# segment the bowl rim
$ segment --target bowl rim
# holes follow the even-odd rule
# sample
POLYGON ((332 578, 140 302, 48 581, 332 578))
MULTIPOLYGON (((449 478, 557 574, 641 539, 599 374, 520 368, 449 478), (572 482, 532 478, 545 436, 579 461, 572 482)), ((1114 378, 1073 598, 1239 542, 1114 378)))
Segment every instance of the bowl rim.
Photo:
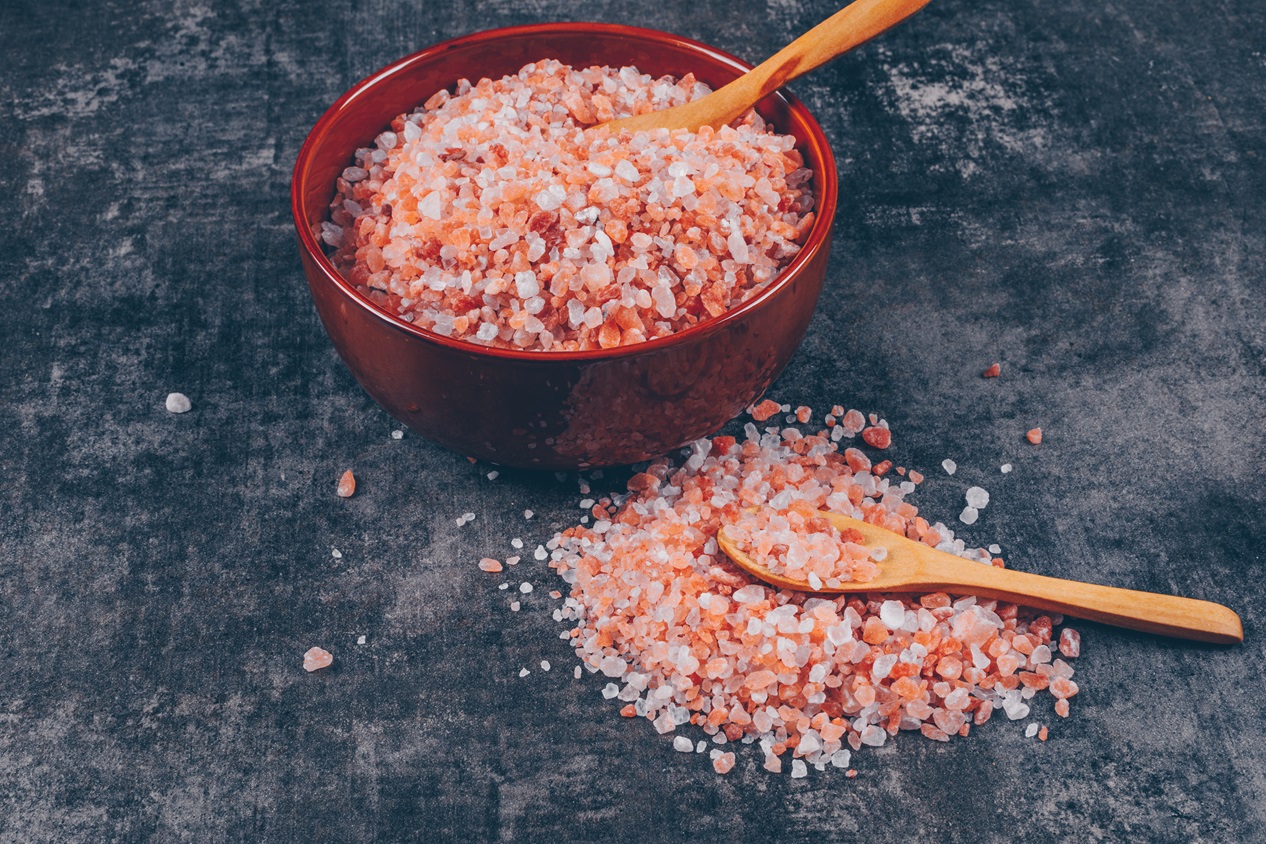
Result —
POLYGON ((815 218, 803 247, 771 283, 757 295, 722 314, 667 336, 613 348, 570 351, 519 350, 491 347, 440 334, 405 321, 371 301, 335 269, 307 222, 304 182, 311 160, 327 134, 329 127, 346 107, 369 92, 376 83, 415 63, 454 49, 515 36, 540 36, 596 31, 637 40, 665 43, 699 53, 746 73, 753 65, 725 51, 693 39, 649 28, 592 22, 553 22, 488 29, 438 42, 380 68, 353 85, 324 112, 307 135, 297 157, 291 175, 291 211, 301 248, 316 268, 347 297, 373 317, 402 332, 454 351, 509 360, 543 363, 612 360, 644 354, 715 333, 763 307, 787 287, 829 242, 838 200, 838 170, 827 136, 809 109, 800 100, 781 88, 768 96, 781 99, 791 111, 800 115, 812 143, 821 151, 821 196, 815 196, 815 218))

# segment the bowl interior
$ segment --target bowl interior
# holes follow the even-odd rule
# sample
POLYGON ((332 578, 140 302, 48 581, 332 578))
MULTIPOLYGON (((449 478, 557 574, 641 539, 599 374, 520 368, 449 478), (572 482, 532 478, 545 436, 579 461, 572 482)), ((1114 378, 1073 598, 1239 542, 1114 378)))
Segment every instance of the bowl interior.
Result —
MULTIPOLYGON (((312 130, 296 162, 292 193, 293 207, 301 243, 323 273, 360 303, 404 331, 444 345, 505 357, 582 358, 623 355, 671 342, 677 335, 641 344, 591 352, 527 352, 493 349, 437 335, 396 318, 359 294, 327 260, 316 235, 334 195, 336 179, 359 147, 367 146, 397 115, 411 110, 442 88, 452 88, 459 79, 496 78, 514 73, 527 63, 550 57, 574 66, 631 65, 653 75, 692 73, 715 89, 751 68, 748 63, 701 43, 657 31, 614 25, 579 23, 559 23, 489 30, 438 44, 403 59, 361 81, 331 107, 312 130)), ((817 218, 801 252, 765 292, 723 315, 686 330, 682 334, 706 330, 764 301, 826 242, 836 206, 836 167, 822 130, 800 103, 779 93, 763 99, 756 110, 781 132, 793 135, 813 174, 817 218)))

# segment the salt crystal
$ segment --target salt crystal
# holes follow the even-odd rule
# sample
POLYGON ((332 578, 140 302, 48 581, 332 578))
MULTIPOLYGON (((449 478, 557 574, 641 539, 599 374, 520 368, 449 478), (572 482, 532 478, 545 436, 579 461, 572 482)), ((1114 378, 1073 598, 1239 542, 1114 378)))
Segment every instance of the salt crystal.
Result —
POLYGON ((1030 723, 1026 728, 1024 734, 1026 738, 1032 738, 1037 735, 1040 726, 1036 723, 1030 723))
POLYGON ((520 671, 518 676, 521 678, 527 677, 531 672, 526 667, 522 667, 520 671))
POLYGON ((303 661, 303 669, 309 673, 326 668, 332 664, 333 658, 329 652, 319 647, 312 647, 304 654, 303 661))
POLYGON ((808 773, 806 763, 800 759, 792 759, 792 767, 791 776, 793 779, 806 778, 808 773))
POLYGON ((1001 553, 1001 547, 997 544, 990 544, 988 548, 989 553, 993 555, 997 555, 1001 553))
POLYGON ((525 519, 531 519, 534 515, 534 511, 530 510, 525 510, 523 515, 525 519))
POLYGON ((969 525, 974 524, 978 520, 979 514, 978 510, 970 506, 966 506, 959 515, 959 520, 965 524, 969 525))
POLYGON ((490 480, 495 480, 499 475, 499 471, 494 470, 487 473, 487 478, 490 480))
POLYGON ((367 639, 365 635, 359 635, 355 644, 362 645, 366 644, 367 639))
POLYGON ((978 510, 986 507, 990 500, 990 495, 986 490, 978 486, 973 486, 968 488, 965 495, 968 506, 978 510))
POLYGON ((529 582, 522 582, 519 589, 521 593, 526 594, 530 594, 533 590, 533 585, 529 582))
POLYGON ((541 561, 547 559, 548 553, 543 545, 538 545, 534 553, 534 559, 541 561))
POLYGON ((404 435, 404 431, 399 429, 391 431, 391 438, 395 440, 401 440, 404 435))
POLYGON ((521 603, 518 601, 512 601, 509 606, 509 607, 512 612, 516 612, 520 611, 521 607, 521 603))
POLYGON ((544 671, 549 671, 551 668, 551 663, 547 660, 542 660, 540 663, 540 668, 544 671))
POLYGON ((172 413, 179 414, 187 412, 191 409, 192 405, 190 399, 182 393, 176 392, 172 392, 167 395, 165 402, 166 409, 172 413))
POLYGON ((334 559, 341 559, 343 556, 342 552, 336 548, 332 548, 331 554, 334 559))
POLYGON ((956 474, 957 464, 952 460, 947 458, 941 464, 945 472, 950 475, 956 474))
POLYGON ((1001 465, 1000 470, 1002 474, 1010 473, 1012 470, 1012 464, 1006 463, 1001 465))

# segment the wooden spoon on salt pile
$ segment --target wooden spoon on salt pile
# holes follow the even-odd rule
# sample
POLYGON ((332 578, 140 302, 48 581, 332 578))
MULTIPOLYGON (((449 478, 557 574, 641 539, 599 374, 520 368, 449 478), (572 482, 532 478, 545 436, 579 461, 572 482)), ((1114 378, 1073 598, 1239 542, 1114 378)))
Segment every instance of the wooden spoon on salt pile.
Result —
POLYGON ((822 595, 870 592, 945 592, 996 599, 1148 633, 1222 644, 1242 643, 1243 635, 1240 617, 1226 606, 1199 600, 1072 581, 994 567, 938 550, 874 525, 830 512, 818 512, 841 532, 855 530, 863 536, 863 544, 871 549, 886 549, 886 555, 878 564, 880 571, 876 578, 863 582, 850 582, 836 588, 813 589, 807 582, 791 580, 769 571, 736 546, 723 527, 717 537, 719 546, 741 569, 776 587, 822 595))
POLYGON ((617 120, 602 125, 615 132, 626 130, 637 132, 663 128, 696 131, 705 125, 717 128, 734 120, 766 96, 785 84, 893 27, 925 6, 930 0, 857 0, 807 32, 767 60, 742 76, 702 98, 673 108, 617 120))

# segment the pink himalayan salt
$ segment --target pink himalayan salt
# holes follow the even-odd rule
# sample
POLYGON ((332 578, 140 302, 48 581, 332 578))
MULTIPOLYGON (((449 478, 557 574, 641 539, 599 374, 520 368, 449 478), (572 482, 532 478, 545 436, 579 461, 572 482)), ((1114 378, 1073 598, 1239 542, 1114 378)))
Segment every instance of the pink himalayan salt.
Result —
POLYGON ((1075 658, 1079 656, 1080 652, 1080 636, 1079 632, 1071 628, 1064 628, 1061 632, 1059 639, 1059 651, 1065 656, 1071 658, 1075 658))
POLYGON ((716 773, 723 775, 729 773, 733 768, 737 759, 733 752, 724 752, 717 756, 713 761, 713 766, 716 773))
POLYGON ((1029 442, 1033 444, 1039 444, 1042 442, 1043 434, 1041 427, 1037 427, 1030 430, 1026 433, 1026 437, 1029 442))
POLYGON ((569 635, 580 658, 616 683, 625 716, 648 718, 663 733, 689 722, 711 735, 723 733, 730 742, 749 737, 760 745, 766 763, 790 753, 795 761, 825 767, 841 750, 881 744, 902 729, 917 729, 937 741, 964 735, 1002 708, 1011 720, 1027 716, 1030 696, 1076 694, 1068 663, 1050 664, 1051 618, 1007 603, 935 593, 921 596, 862 594, 827 599, 773 589, 735 568, 715 546, 718 526, 734 522, 745 508, 800 502, 815 510, 835 510, 989 565, 990 555, 982 549, 969 550, 942 524, 929 525, 906 500, 900 487, 852 465, 824 432, 799 437, 763 434, 749 424, 745 443, 726 436, 697 441, 685 466, 661 460, 650 465, 626 496, 612 496, 617 508, 603 528, 576 526, 554 537, 552 565, 572 589, 557 617, 575 624, 569 635), (1020 671, 1051 680, 1046 691, 1022 685, 1020 671))
POLYGON ((777 402, 766 399, 751 409, 750 414, 755 421, 762 422, 767 420, 781 411, 781 405, 777 402))
POLYGON ((754 512, 743 510, 727 528, 727 535, 758 564, 775 574, 794 581, 806 582, 814 589, 837 588, 848 582, 872 580, 879 572, 860 533, 850 530, 846 536, 804 502, 794 502, 785 511, 762 507, 754 512))
POLYGON ((454 93, 440 91, 415 112, 398 116, 339 178, 329 220, 320 231, 338 270, 380 306, 436 333, 501 348, 564 351, 615 347, 665 336, 725 312, 765 288, 797 252, 814 219, 810 177, 792 137, 771 133, 754 111, 718 131, 638 133, 584 132, 596 123, 683 103, 709 93, 694 77, 654 79, 631 68, 575 68, 544 59, 499 80, 458 81, 454 93))
POLYGON ((336 494, 340 497, 346 498, 351 497, 354 493, 356 485, 356 480, 352 471, 349 469, 342 474, 338 482, 336 489, 336 494))
POLYGON ((332 654, 325 650, 319 647, 312 647, 304 654, 303 665, 304 670, 310 673, 319 670, 329 667, 333 661, 332 654))
POLYGON ((985 378, 995 378, 1000 376, 1000 364, 995 362, 988 367, 981 375, 985 378))
POLYGON ((493 558, 482 558, 478 564, 479 570, 490 573, 497 573, 503 571, 503 566, 501 562, 493 558))

